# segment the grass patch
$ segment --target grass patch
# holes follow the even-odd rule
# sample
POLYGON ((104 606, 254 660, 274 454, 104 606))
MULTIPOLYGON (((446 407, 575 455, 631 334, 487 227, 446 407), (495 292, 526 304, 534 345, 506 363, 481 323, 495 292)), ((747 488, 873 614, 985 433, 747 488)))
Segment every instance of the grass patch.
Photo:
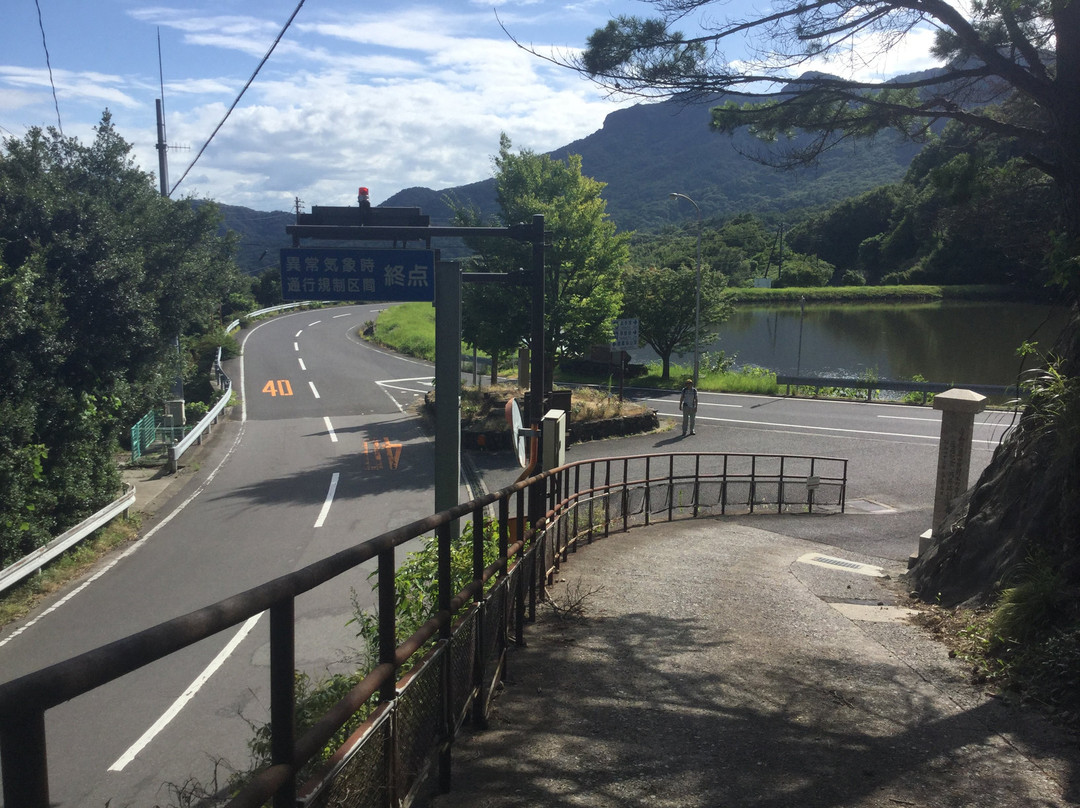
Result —
MULTIPOLYGON (((490 387, 463 386, 461 392, 461 419, 463 428, 472 431, 509 431, 505 415, 505 405, 509 399, 522 397, 522 391, 514 385, 503 384, 490 387)), ((582 422, 643 415, 649 412, 649 407, 632 401, 620 400, 608 390, 583 387, 571 390, 570 422, 582 422)), ((428 393, 426 397, 429 401, 437 401, 436 393, 428 393)))
POLYGON ((380 313, 374 326, 374 340, 400 353, 434 362, 435 358, 435 308, 428 303, 406 303, 388 308, 380 313))
POLYGON ((619 399, 617 395, 613 395, 608 391, 595 388, 579 388, 572 390, 570 419, 576 422, 595 421, 623 417, 642 415, 648 412, 648 407, 631 401, 619 399))
POLYGON ((0 599, 0 628, 29 614, 41 600, 84 573, 108 553, 117 547, 134 540, 138 536, 139 520, 137 515, 127 519, 116 519, 87 538, 49 565, 20 584, 8 590, 0 599))

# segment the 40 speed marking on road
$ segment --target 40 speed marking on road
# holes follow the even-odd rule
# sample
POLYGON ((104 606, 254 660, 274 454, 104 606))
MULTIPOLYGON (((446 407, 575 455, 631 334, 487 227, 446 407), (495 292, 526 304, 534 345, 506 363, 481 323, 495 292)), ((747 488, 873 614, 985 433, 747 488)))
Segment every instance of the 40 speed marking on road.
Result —
POLYGON ((279 396, 292 396, 293 392, 290 381, 286 379, 270 380, 263 387, 261 392, 268 394, 274 397, 279 396))

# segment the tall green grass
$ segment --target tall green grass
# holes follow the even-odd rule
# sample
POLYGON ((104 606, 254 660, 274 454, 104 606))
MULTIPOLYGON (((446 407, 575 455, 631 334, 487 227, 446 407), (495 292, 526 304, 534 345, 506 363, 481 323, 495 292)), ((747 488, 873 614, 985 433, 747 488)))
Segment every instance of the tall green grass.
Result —
MULTIPOLYGON (((374 331, 375 341, 400 353, 435 362, 435 309, 428 303, 417 302, 399 304, 382 311, 377 318, 374 331)), ((500 370, 516 371, 516 356, 507 356, 500 364, 500 370)), ((462 343, 461 350, 471 356, 471 348, 462 343)), ((484 351, 477 351, 478 357, 490 358, 484 351)))

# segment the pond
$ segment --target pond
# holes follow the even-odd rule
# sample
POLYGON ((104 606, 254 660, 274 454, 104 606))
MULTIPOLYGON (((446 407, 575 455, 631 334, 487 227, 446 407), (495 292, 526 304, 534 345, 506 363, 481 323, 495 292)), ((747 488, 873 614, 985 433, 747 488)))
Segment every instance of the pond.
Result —
MULTIPOLYGON (((736 307, 731 318, 717 328, 719 339, 702 350, 735 356, 738 365, 760 366, 788 375, 854 378, 870 375, 882 379, 910 379, 917 375, 933 382, 1006 385, 1014 383, 1022 364, 1016 350, 1024 341, 1037 341, 1042 352, 1049 351, 1068 319, 1068 308, 1035 304, 944 301, 935 303, 895 304, 807 304, 802 312, 798 304, 772 307, 736 307)), ((634 361, 653 361, 657 356, 646 347, 632 353, 634 361)), ((692 366, 692 354, 672 358, 685 366, 692 366)), ((1025 366, 1037 364, 1029 358, 1025 366)))

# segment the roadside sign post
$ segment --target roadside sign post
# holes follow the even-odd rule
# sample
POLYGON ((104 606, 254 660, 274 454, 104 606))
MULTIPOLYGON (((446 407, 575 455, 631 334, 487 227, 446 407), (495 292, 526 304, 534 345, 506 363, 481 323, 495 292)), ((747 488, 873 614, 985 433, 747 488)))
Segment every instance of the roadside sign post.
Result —
POLYGON ((615 321, 614 328, 614 340, 611 347, 613 354, 618 355, 619 367, 619 400, 623 400, 625 368, 628 357, 626 351, 637 348, 639 343, 639 318, 620 318, 615 321))
POLYGON ((459 348, 461 337, 461 273, 458 263, 441 262, 436 266, 435 311, 436 351, 435 362, 436 429, 435 476, 435 512, 446 510, 459 503, 458 490, 460 480, 461 430, 461 382, 459 348))

